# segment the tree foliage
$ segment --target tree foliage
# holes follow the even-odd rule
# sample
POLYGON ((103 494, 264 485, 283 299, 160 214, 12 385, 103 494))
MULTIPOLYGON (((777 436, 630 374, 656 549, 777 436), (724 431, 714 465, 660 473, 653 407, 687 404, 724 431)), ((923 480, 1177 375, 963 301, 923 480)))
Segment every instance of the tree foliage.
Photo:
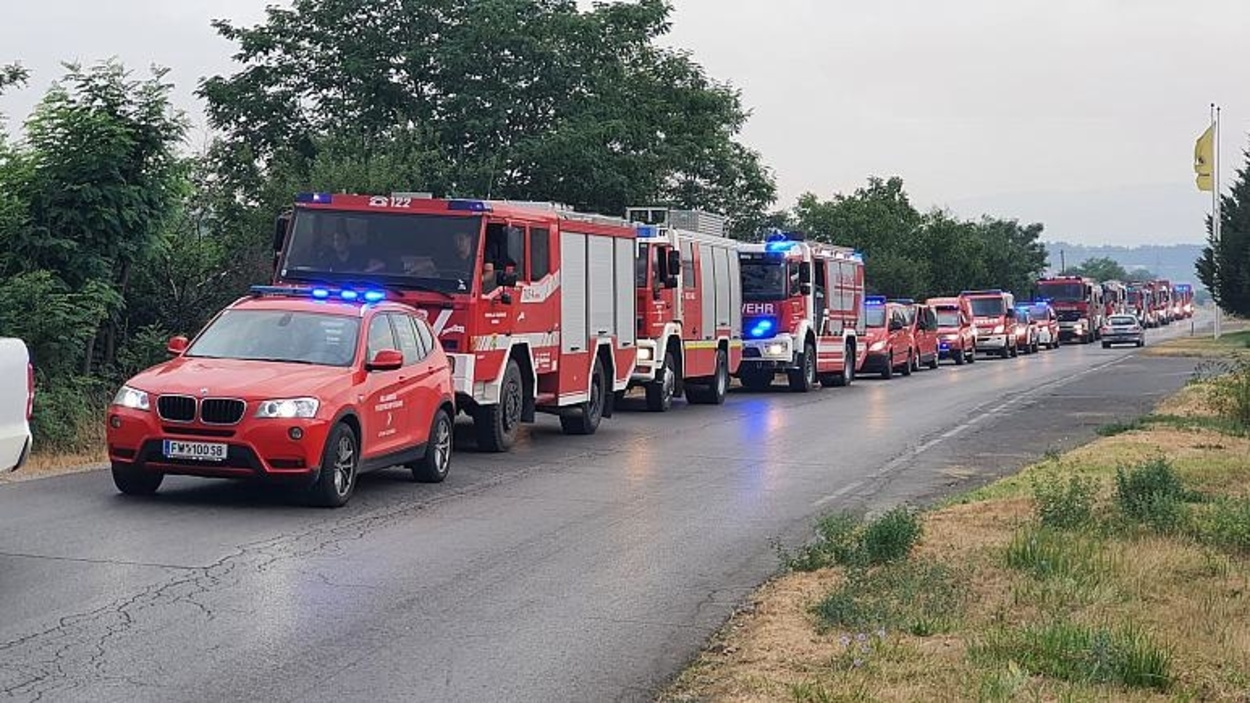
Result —
MULTIPOLYGON (((362 3, 351 0, 296 0, 289 9, 270 7, 265 23, 248 29, 223 20, 214 23, 220 34, 238 45, 239 73, 207 79, 201 87, 212 125, 225 133, 220 162, 233 195, 263 206, 266 182, 318 187, 335 180, 315 167, 335 145, 352 144, 353 171, 389 177, 337 180, 343 189, 427 190, 435 194, 557 201, 588 210, 617 215, 630 205, 665 202, 723 212, 752 227, 774 198, 774 183, 756 155, 733 140, 748 116, 737 90, 713 80, 685 54, 659 47, 655 40, 668 32, 671 7, 662 0, 601 4, 582 12, 573 0, 402 0, 388 3, 362 3), (421 155, 393 169, 392 149, 397 145, 421 155)), ((335 151, 328 160, 341 163, 346 155, 335 151)))
POLYGON ((924 297, 955 294, 968 288, 999 287, 1024 292, 1031 289, 1037 276, 1045 268, 1046 252, 1040 242, 1041 224, 1021 225, 1016 221, 987 218, 974 222, 961 220, 940 209, 922 215, 910 202, 901 178, 873 178, 850 195, 838 194, 826 202, 809 193, 801 197, 793 213, 793 224, 817 240, 854 247, 865 254, 869 287, 878 293, 924 297))
POLYGON ((1214 237, 1212 217, 1207 218, 1208 244, 1196 265, 1198 277, 1210 291, 1214 300, 1225 311, 1242 316, 1250 315, 1250 149, 1244 153, 1246 161, 1238 171, 1229 193, 1221 195, 1221 235, 1218 241, 1214 237))
POLYGON ((1117 280, 1122 281, 1129 280, 1129 274, 1123 266, 1113 259, 1106 257, 1091 257, 1078 265, 1065 270, 1063 275, 1072 275, 1088 277, 1100 282, 1117 280))

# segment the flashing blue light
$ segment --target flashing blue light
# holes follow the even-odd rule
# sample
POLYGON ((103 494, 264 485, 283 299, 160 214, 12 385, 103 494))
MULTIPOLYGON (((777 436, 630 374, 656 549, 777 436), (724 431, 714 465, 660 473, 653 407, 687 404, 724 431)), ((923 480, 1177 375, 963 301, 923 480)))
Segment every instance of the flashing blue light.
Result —
POLYGON ((774 320, 770 318, 763 318, 756 321, 754 325, 748 330, 748 336, 753 339, 758 339, 771 336, 776 324, 774 320))
POLYGON ((886 298, 883 296, 867 296, 865 299, 865 304, 869 306, 880 306, 886 304, 886 298))
POLYGON ((491 212, 492 209, 489 203, 478 200, 473 200, 457 199, 448 202, 448 211, 475 212, 491 212))
POLYGON ((369 290, 364 293, 364 300, 369 303, 375 303, 384 300, 386 296, 385 292, 378 290, 369 290))
POLYGON ((328 204, 332 203, 333 197, 331 193, 300 193, 296 195, 296 202, 301 203, 328 204))
POLYGON ((796 242, 784 240, 773 240, 775 241, 770 241, 765 244, 765 251, 771 253, 782 253, 787 252, 794 248, 796 244, 796 242))
POLYGON ((637 238, 653 238, 658 236, 659 232, 658 227, 651 225, 638 225, 636 234, 637 238))
POLYGON ((321 300, 328 299, 330 294, 329 290, 322 288, 314 288, 311 292, 311 296, 315 299, 321 300))
POLYGON ((858 251, 854 251, 851 255, 852 260, 861 262, 865 261, 863 252, 858 251))
POLYGON ((339 295, 343 300, 350 301, 354 301, 360 296, 356 291, 348 289, 340 291, 339 295))

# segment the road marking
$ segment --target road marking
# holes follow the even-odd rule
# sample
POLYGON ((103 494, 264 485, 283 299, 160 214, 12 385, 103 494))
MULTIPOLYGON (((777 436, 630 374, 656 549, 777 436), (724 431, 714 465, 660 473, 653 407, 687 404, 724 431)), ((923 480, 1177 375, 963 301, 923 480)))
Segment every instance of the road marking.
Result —
POLYGON ((811 505, 815 508, 818 508, 843 496, 850 492, 855 490, 864 485, 865 481, 860 480, 852 483, 845 486, 841 489, 818 500, 811 505))

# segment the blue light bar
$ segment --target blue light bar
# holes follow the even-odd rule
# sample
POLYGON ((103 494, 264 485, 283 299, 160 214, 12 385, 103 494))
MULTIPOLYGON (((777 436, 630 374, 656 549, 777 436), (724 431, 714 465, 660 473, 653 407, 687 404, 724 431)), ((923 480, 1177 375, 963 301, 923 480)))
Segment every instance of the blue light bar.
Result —
POLYGON ((866 296, 865 300, 865 304, 871 306, 878 306, 883 305, 887 302, 885 296, 866 296))
POLYGON ((651 238, 658 237, 659 233, 658 227, 651 225, 638 225, 636 234, 637 238, 651 238))
POLYGON ((386 298, 385 292, 378 290, 369 290, 364 293, 365 302, 372 303, 380 302, 386 298))
POLYGON ((311 291, 311 296, 315 299, 323 300, 328 298, 330 294, 329 290, 322 288, 316 288, 311 291))
POLYGON ((796 242, 784 240, 773 240, 775 241, 770 241, 765 244, 765 251, 771 253, 781 253, 788 252, 796 246, 796 242))
POLYGON ((360 291, 348 288, 340 289, 333 289, 325 287, 317 287, 309 288, 290 286, 266 286, 259 285, 251 287, 250 291, 254 296, 268 295, 307 298, 311 298, 315 300, 324 301, 334 298, 347 302, 355 302, 376 303, 384 301, 387 297, 385 291, 378 289, 371 289, 360 291))
POLYGON ((348 289, 344 289, 339 292, 340 297, 344 300, 349 301, 354 301, 360 296, 356 291, 348 289))
POLYGON ((748 336, 753 339, 758 339, 770 336, 776 325, 775 321, 770 318, 763 318, 756 321, 754 325, 748 331, 748 336))
POLYGON ((449 201, 447 206, 449 211, 472 212, 491 212, 492 209, 489 203, 478 200, 457 199, 449 201))
POLYGON ((295 199, 297 203, 332 204, 333 196, 329 193, 315 193, 308 192, 297 194, 295 199))

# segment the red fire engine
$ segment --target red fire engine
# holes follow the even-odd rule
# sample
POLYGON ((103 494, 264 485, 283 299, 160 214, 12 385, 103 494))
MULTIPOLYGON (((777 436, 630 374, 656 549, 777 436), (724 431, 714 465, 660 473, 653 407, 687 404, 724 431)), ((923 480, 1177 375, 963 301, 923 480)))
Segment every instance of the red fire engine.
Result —
POLYGON ((1105 315, 1103 304, 1102 286, 1092 279, 1078 276, 1058 276, 1038 281, 1039 297, 1050 302, 1059 319, 1062 339, 1068 340, 1075 339, 1083 343, 1089 343, 1098 339, 1105 315))
POLYGON ((1194 292, 1192 284, 1176 284, 1174 291, 1174 310, 1177 316, 1181 319, 1188 319, 1193 317, 1194 309, 1194 292))
POLYGON ((1128 283, 1129 311, 1137 316, 1141 325, 1146 328, 1154 328, 1159 325, 1155 307, 1155 284, 1150 281, 1136 281, 1128 283))
POLYGON ((1172 286, 1169 280, 1158 279, 1154 281, 1156 294, 1155 310, 1157 319, 1160 325, 1170 325, 1174 319, 1173 306, 1172 286))
POLYGON ((739 377, 746 388, 761 389, 770 386, 777 372, 786 372, 791 390, 807 393, 819 384, 826 387, 848 385, 864 363, 866 352, 858 343, 865 333, 863 257, 850 248, 806 242, 801 234, 774 233, 764 243, 740 245, 745 349, 739 377))
POLYGON ((1104 317, 1110 317, 1111 315, 1128 313, 1130 308, 1128 302, 1130 288, 1120 281, 1111 280, 1102 283, 1104 306, 1104 317))
POLYGON ((537 412, 556 414, 567 434, 594 434, 602 418, 612 416, 614 394, 626 388, 635 365, 635 228, 623 219, 577 213, 554 204, 434 199, 424 195, 361 196, 314 193, 298 195, 294 210, 279 218, 275 236, 276 283, 381 286, 393 298, 423 311, 453 363, 457 408, 473 417, 479 449, 505 452, 515 444, 519 423, 534 421, 537 412))
POLYGON ((737 374, 742 357, 741 282, 736 241, 724 236, 725 218, 706 213, 653 207, 628 209, 627 219, 639 224, 636 278, 638 319, 638 362, 630 384, 644 387, 648 409, 657 413, 670 409, 674 397, 684 394, 689 402, 699 404, 722 404, 727 394, 731 375, 737 374))

